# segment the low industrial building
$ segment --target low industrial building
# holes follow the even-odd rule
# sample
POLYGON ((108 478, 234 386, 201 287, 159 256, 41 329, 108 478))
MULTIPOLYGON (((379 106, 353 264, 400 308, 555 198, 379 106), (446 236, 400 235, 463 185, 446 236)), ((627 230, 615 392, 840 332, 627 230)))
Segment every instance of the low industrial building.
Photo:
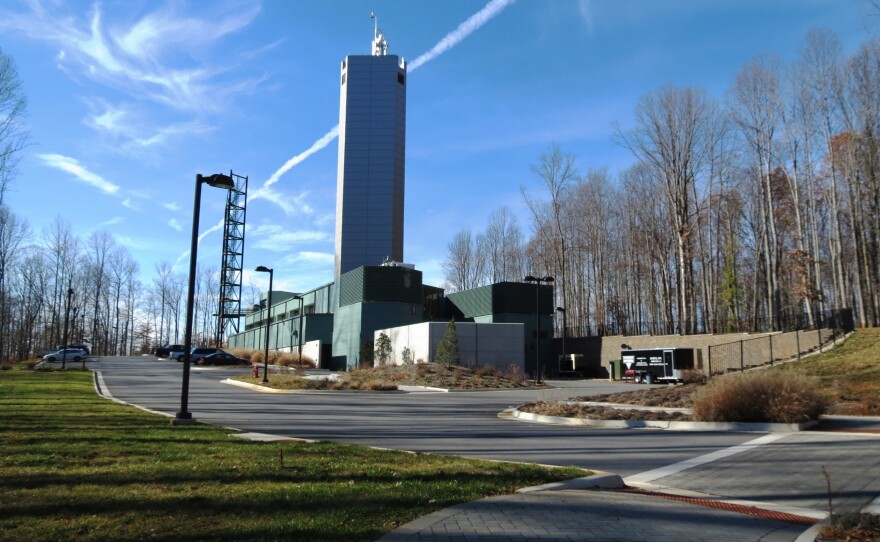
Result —
POLYGON ((413 353, 412 361, 432 361, 436 345, 450 320, 456 321, 462 363, 468 365, 492 365, 503 369, 515 365, 529 374, 535 374, 538 342, 544 363, 551 358, 553 331, 553 286, 505 282, 445 295, 443 289, 422 284, 422 272, 406 265, 389 263, 381 266, 363 266, 341 275, 338 283, 331 283, 301 294, 276 291, 272 293, 273 307, 265 307, 265 299, 245 317, 245 331, 229 337, 229 348, 264 349, 268 322, 269 349, 287 352, 301 350, 323 368, 334 370, 349 370, 360 366, 364 348, 372 348, 378 332, 385 332, 391 337, 396 361, 403 362, 404 350, 413 353), (540 298, 540 342, 537 333, 536 298, 540 298))

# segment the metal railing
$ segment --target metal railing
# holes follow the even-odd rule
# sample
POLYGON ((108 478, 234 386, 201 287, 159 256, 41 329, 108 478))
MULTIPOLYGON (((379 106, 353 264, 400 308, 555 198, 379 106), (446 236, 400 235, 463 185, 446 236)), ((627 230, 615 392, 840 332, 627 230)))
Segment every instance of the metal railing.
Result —
POLYGON ((822 350, 847 333, 845 329, 831 328, 770 334, 762 337, 708 346, 707 374, 711 376, 736 371, 744 371, 749 368, 773 364, 777 362, 798 359, 805 354, 822 350))

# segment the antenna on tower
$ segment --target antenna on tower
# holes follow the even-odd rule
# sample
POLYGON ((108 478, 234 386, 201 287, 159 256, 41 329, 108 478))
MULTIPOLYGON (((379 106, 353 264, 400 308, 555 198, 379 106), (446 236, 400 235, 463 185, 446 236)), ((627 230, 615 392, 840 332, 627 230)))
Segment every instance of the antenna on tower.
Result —
POLYGON ((374 38, 372 42, 372 56, 382 56, 386 55, 388 46, 383 34, 378 30, 378 19, 373 11, 370 16, 374 21, 374 38))

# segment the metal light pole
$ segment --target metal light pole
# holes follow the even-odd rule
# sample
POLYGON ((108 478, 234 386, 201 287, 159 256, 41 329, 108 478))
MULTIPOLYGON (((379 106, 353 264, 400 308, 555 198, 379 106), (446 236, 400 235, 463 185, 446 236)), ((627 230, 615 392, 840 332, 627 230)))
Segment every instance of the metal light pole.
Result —
POLYGON ((554 281, 554 278, 550 276, 538 277, 528 275, 523 280, 527 282, 536 282, 536 384, 541 384, 541 369, 540 346, 540 285, 543 281, 549 283, 554 281))
POLYGON ((62 369, 66 369, 66 353, 68 340, 69 318, 71 300, 74 290, 70 286, 67 292, 67 304, 65 316, 64 334, 62 356, 62 369))
POLYGON ((566 312, 564 307, 558 307, 554 310, 562 314, 563 319, 563 323, 562 330, 563 331, 562 338, 562 353, 563 359, 565 359, 566 353, 565 343, 566 335, 566 312))
POLYGON ((269 349, 269 337, 271 329, 271 314, 272 298, 273 276, 273 269, 264 266, 260 266, 255 269, 256 272, 268 272, 270 276, 269 288, 267 298, 267 311, 265 339, 264 362, 263 383, 268 383, 268 371, 269 349))
POLYGON ((185 425, 195 423, 188 409, 188 399, 192 341, 193 316, 198 240, 198 232, 200 208, 201 186, 203 182, 213 187, 228 189, 234 188, 234 183, 230 176, 222 174, 216 174, 206 177, 197 173, 195 187, 190 259, 189 279, 187 300, 183 363, 184 361, 180 410, 170 422, 174 425, 185 425))

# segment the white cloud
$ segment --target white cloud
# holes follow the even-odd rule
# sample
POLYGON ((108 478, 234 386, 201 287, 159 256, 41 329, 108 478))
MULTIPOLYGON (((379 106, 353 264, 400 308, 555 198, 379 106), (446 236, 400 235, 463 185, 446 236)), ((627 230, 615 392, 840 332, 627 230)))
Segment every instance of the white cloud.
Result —
POLYGON ((163 203, 163 207, 168 210, 171 211, 176 212, 180 211, 180 205, 175 202, 165 202, 167 203, 163 203))
MULTIPOLYGON (((56 44, 62 48, 55 59, 60 68, 73 76, 82 75, 137 97, 146 97, 175 109, 188 110, 217 109, 228 98, 237 94, 252 91, 263 79, 236 79, 232 66, 209 67, 202 59, 193 60, 190 52, 208 47, 224 36, 251 24, 261 9, 259 3, 251 3, 217 15, 198 18, 181 15, 172 8, 164 8, 147 14, 129 26, 117 23, 105 24, 100 4, 94 4, 88 20, 59 13, 68 4, 55 2, 45 5, 36 0, 29 3, 30 12, 20 13, 0 9, 0 29, 23 33, 32 38, 56 44)), ((213 10, 223 9, 207 4, 213 10)))
POLYGON ((108 194, 116 194, 120 187, 113 183, 106 180, 82 166, 79 161, 73 158, 57 154, 38 154, 37 156, 48 166, 64 171, 72 175, 78 179, 108 194))
POLYGON ((114 235, 114 239, 121 245, 126 247, 130 249, 141 250, 145 250, 151 248, 150 243, 143 240, 139 240, 134 238, 130 236, 120 235, 114 235))
POLYGON ((252 202, 259 199, 263 199, 276 204, 282 209, 287 216, 303 215, 310 215, 314 213, 313 207, 307 203, 308 192, 304 192, 297 195, 288 195, 269 187, 265 186, 249 194, 248 201, 252 202))
POLYGON ((594 28, 594 24, 592 15, 591 11, 590 0, 579 0, 577 5, 578 9, 578 13, 585 25, 588 31, 592 32, 594 28))
MULTIPOLYGON (((210 234, 217 231, 221 230, 224 226, 225 218, 220 220, 217 224, 209 228, 200 234, 197 239, 197 247, 201 245, 202 240, 210 234)), ((179 256, 175 262, 172 267, 176 267, 180 265, 190 254, 190 250, 186 250, 179 256)))
POLYGON ((167 223, 169 226, 177 231, 182 231, 182 227, 178 220, 176 218, 172 218, 167 221, 167 223))
POLYGON ((327 232, 306 230, 290 231, 285 230, 279 225, 262 224, 255 227, 248 233, 257 240, 250 246, 275 252, 283 252, 290 251, 294 246, 308 243, 321 242, 328 240, 330 237, 327 232))
POLYGON ((116 225, 121 223, 125 220, 123 217, 117 216, 98 224, 98 227, 102 227, 116 225))
POLYGON ((109 141, 112 149, 137 156, 157 148, 166 148, 182 138, 212 131, 216 128, 204 123, 196 121, 180 122, 154 128, 150 115, 138 114, 126 107, 112 105, 100 100, 89 104, 94 112, 82 120, 84 124, 99 133, 109 141))
POLYGON ((318 267, 322 268, 328 265, 332 265, 335 260, 335 255, 331 253, 308 251, 302 251, 297 253, 283 257, 279 262, 279 266, 298 266, 305 265, 313 267, 318 267))

